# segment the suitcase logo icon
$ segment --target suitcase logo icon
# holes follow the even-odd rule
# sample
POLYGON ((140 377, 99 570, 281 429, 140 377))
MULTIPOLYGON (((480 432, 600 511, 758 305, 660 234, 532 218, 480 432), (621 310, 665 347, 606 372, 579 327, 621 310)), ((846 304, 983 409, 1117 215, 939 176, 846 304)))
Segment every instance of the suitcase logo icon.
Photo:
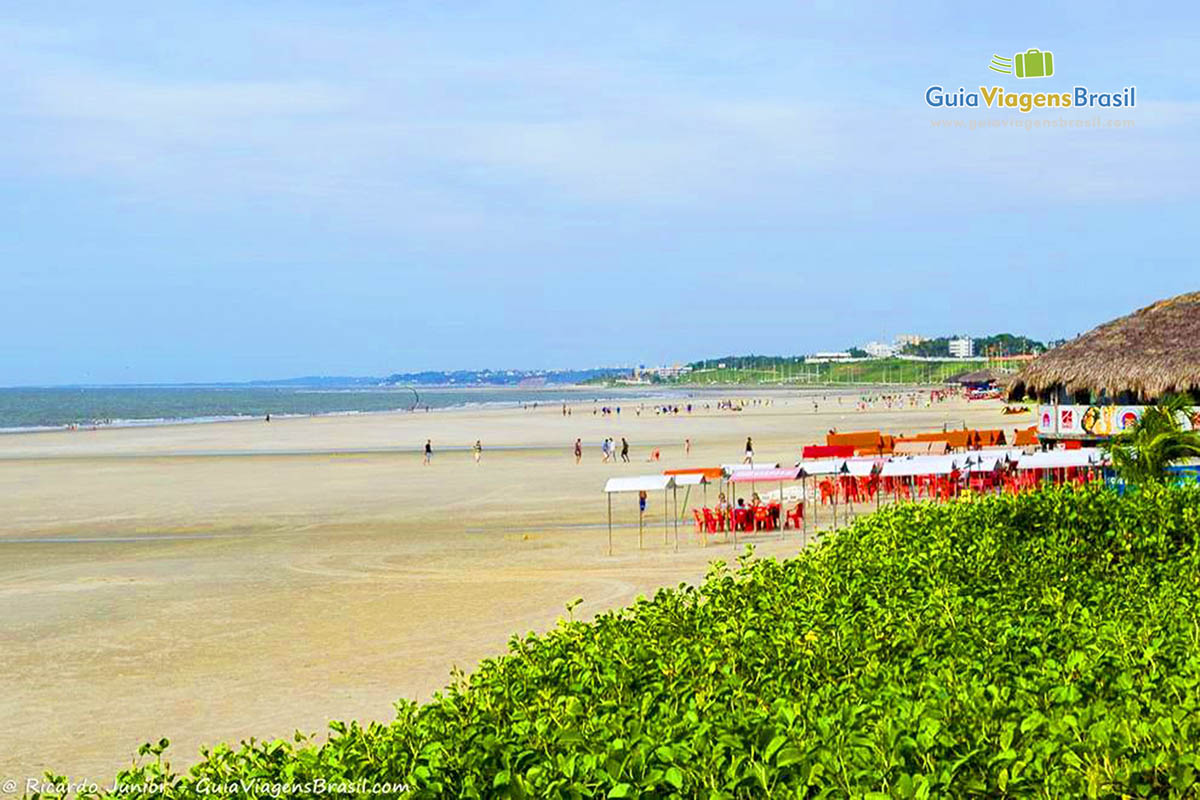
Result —
POLYGON ((1011 58, 994 55, 988 67, 993 71, 1005 74, 1014 74, 1018 79, 1049 77, 1054 74, 1053 54, 1049 51, 1042 51, 1036 48, 1032 48, 1023 53, 1018 53, 1011 58))

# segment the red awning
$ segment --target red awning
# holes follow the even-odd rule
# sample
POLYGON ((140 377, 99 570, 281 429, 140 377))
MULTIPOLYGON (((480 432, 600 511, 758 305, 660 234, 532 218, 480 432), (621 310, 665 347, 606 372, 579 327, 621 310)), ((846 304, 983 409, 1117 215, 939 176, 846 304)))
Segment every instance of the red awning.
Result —
POLYGON ((855 456, 856 447, 852 445, 810 445, 804 447, 802 451, 802 459, 850 458, 855 456))

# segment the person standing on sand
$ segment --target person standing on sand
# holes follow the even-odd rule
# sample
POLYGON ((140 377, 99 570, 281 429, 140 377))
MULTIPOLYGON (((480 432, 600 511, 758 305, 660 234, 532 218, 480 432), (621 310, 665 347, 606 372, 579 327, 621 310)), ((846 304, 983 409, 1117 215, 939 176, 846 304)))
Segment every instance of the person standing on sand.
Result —
POLYGON ((427 438, 424 449, 423 465, 427 466, 431 464, 432 453, 431 440, 427 438))
POLYGON ((684 448, 685 450, 685 456, 689 456, 691 449, 691 443, 690 438, 685 438, 684 448))
POLYGON ((473 447, 473 453, 474 461, 477 465, 480 463, 482 450, 481 440, 477 440, 473 447))
POLYGON ((602 463, 608 463, 610 452, 610 440, 606 437, 602 442, 601 448, 602 452, 602 463))
POLYGON ((749 464, 753 467, 753 447, 751 438, 747 437, 745 448, 745 453, 743 463, 749 464))
POLYGON ((581 462, 582 452, 582 448, 581 439, 577 438, 575 442, 574 449, 575 462, 577 465, 581 462))
POLYGON ((622 437, 621 456, 623 462, 628 463, 630 462, 629 455, 629 445, 625 437, 622 437))

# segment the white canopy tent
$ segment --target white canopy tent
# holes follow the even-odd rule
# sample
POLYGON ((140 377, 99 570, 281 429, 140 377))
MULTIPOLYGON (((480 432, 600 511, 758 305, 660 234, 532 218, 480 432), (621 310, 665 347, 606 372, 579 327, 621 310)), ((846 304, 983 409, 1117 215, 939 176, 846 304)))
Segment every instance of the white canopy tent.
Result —
MULTIPOLYGON (((676 489, 676 476, 662 475, 648 475, 642 476, 609 478, 604 489, 607 496, 608 512, 608 529, 609 555, 613 554, 612 533, 612 495, 616 493, 664 491, 664 535, 667 536, 668 522, 666 491, 676 489)), ((643 529, 643 519, 639 510, 639 549, 642 545, 643 529)), ((676 542, 676 550, 678 547, 678 519, 676 518, 675 530, 676 542)))
POLYGON ((817 459, 799 462, 800 475, 808 477, 839 474, 843 471, 847 459, 830 458, 832 459, 817 459))
POLYGON ((912 456, 892 459, 884 463, 879 474, 884 477, 907 477, 936 474, 942 475, 949 474, 958 468, 959 462, 965 460, 961 455, 947 455, 943 456, 912 456))
POLYGON ((1096 448, 1083 448, 1075 450, 1051 450, 1024 455, 1017 461, 1017 470, 1044 469, 1060 469, 1064 468, 1101 466, 1104 462, 1104 453, 1096 448))
MULTIPOLYGON (((706 475, 702 473, 686 473, 672 475, 675 483, 675 487, 686 487, 685 493, 683 513, 686 514, 690 497, 690 491, 692 486, 702 486, 704 491, 704 505, 707 506, 707 486, 710 482, 706 475)), ((679 509, 676 507, 676 526, 678 525, 679 509)), ((707 545, 707 539, 703 540, 707 545)))
MULTIPOLYGON (((802 489, 807 504, 808 494, 807 478, 813 478, 843 474, 846 470, 847 459, 841 458, 827 458, 823 459, 802 460, 797 464, 800 479, 804 482, 802 489)), ((814 479, 812 490, 812 509, 814 529, 817 524, 817 515, 820 505, 817 501, 817 483, 814 479)), ((835 491, 832 509, 834 527, 837 527, 837 494, 835 491)), ((804 518, 805 534, 807 530, 808 516, 807 512, 804 518)))
POLYGON ((842 471, 846 474, 856 477, 868 477, 876 472, 881 460, 876 458, 855 458, 846 460, 842 471))
POLYGON ((674 479, 681 476, 655 475, 644 475, 646 476, 622 477, 609 478, 605 486, 604 491, 609 494, 627 492, 656 491, 670 488, 674 483, 674 479))
POLYGON ((728 476, 736 472, 748 471, 764 469, 774 469, 780 466, 778 463, 767 463, 747 464, 744 463, 740 464, 724 464, 720 466, 728 476))
POLYGON ((994 472, 999 468, 1004 467, 1008 462, 1007 456, 1003 453, 996 453, 973 453, 968 456, 966 463, 969 472, 976 473, 985 473, 994 472))

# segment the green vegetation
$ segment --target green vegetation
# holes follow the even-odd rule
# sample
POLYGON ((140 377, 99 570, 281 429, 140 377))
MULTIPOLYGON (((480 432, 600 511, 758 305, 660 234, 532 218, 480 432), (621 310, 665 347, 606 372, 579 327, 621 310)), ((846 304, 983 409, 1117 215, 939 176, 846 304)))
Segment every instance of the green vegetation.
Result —
POLYGON ((392 724, 336 724, 328 742, 276 740, 213 749, 185 776, 164 765, 161 745, 144 748, 145 762, 119 776, 124 787, 164 782, 168 788, 135 796, 194 797, 228 781, 402 781, 415 797, 725 797, 1195 797, 1200 744, 1200 490, 1150 486, 1125 498, 1099 487, 1055 490, 948 504, 902 504, 870 516, 787 562, 745 560, 736 573, 717 566, 703 586, 672 589, 591 622, 564 622, 551 633, 512 639, 509 655, 488 661, 425 706, 402 701, 392 724))
POLYGON ((947 362, 929 362, 890 358, 852 362, 804 363, 798 359, 779 359, 772 361, 767 357, 752 357, 756 360, 745 359, 738 365, 731 359, 700 362, 681 380, 686 383, 713 384, 858 384, 939 384, 956 375, 983 367, 986 362, 982 360, 970 360, 947 362))
POLYGON ((1114 469, 1126 483, 1139 486, 1164 483, 1169 477, 1168 467, 1172 464, 1186 459, 1200 457, 1200 431, 1185 428, 1182 421, 1192 414, 1192 399, 1187 396, 1170 396, 1145 410, 1136 423, 1105 442, 1103 446, 1110 454, 1114 469))
MULTIPOLYGON (((981 357, 1000 357, 1044 352, 1047 348, 1046 344, 1024 336, 1004 333, 986 337, 973 338, 974 352, 981 357)), ((931 357, 949 357, 949 341, 954 337, 945 336, 925 340, 918 344, 908 344, 902 350, 902 354, 931 357)))

